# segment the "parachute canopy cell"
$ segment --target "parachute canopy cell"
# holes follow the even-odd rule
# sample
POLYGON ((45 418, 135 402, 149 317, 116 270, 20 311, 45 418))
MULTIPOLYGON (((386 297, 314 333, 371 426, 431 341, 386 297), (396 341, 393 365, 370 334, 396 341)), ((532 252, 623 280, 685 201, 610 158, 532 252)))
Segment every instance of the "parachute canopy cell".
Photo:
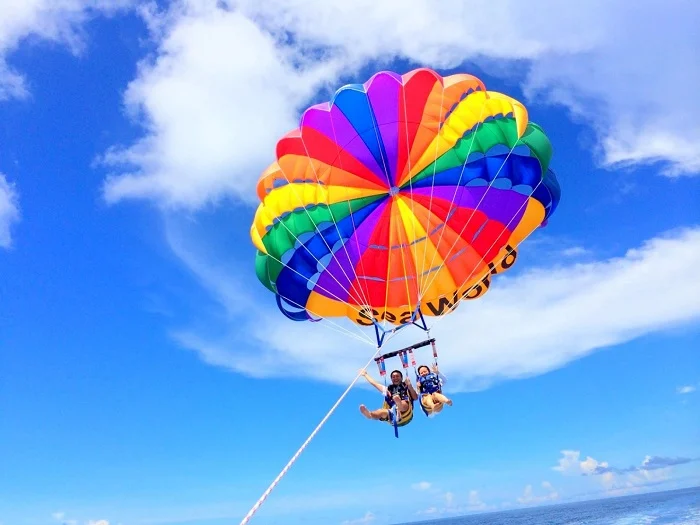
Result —
POLYGON ((358 324, 369 326, 380 320, 397 325, 408 323, 418 307, 423 315, 434 316, 450 312, 461 300, 478 298, 487 291, 492 275, 511 267, 519 244, 553 214, 561 197, 558 182, 549 167, 553 149, 541 127, 529 121, 525 106, 509 96, 487 90, 479 79, 466 73, 442 77, 430 69, 418 69, 403 75, 382 71, 362 85, 347 85, 338 90, 330 102, 307 108, 298 127, 278 141, 275 160, 262 175, 256 187, 260 202, 251 227, 251 239, 257 248, 256 271, 259 280, 276 295, 281 310, 291 319, 304 320, 346 316, 358 324))

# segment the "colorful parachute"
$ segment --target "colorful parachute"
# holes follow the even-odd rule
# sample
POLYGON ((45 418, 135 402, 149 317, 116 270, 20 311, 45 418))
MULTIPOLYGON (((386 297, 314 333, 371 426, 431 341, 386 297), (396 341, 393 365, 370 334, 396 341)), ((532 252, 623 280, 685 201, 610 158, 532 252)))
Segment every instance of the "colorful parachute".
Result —
POLYGON ((257 186, 260 203, 251 228, 251 237, 257 249, 256 272, 261 282, 276 295, 279 307, 290 319, 303 320, 346 316, 359 325, 371 326, 383 321, 397 326, 414 322, 417 315, 440 316, 454 309, 461 300, 478 298, 487 291, 492 275, 507 269, 515 262, 517 245, 551 216, 561 197, 555 174, 549 169, 552 147, 542 128, 529 121, 526 107, 504 94, 488 91, 477 77, 461 74, 443 77, 428 69, 418 69, 403 75, 381 71, 363 85, 347 85, 337 91, 331 102, 310 107, 302 116, 300 126, 277 142, 277 159, 262 175, 257 186))

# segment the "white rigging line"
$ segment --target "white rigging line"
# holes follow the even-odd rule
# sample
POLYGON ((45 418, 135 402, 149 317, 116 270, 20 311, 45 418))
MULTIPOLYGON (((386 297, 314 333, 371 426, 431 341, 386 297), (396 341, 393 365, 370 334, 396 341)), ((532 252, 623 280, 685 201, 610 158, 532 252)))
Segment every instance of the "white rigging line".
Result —
POLYGON ((324 417, 281 471, 242 520, 239 525, 246 525, 279 482, 289 470, 304 450, 344 399, 362 374, 372 362, 379 353, 379 348, 364 366, 324 417))
POLYGON ((505 165, 514 149, 518 146, 520 139, 518 139, 510 149, 506 157, 503 161, 497 172, 493 177, 476 206, 474 208, 470 216, 456 237, 450 248, 446 254, 438 268, 434 271, 426 289, 429 289, 443 267, 444 267, 449 256, 456 245, 462 237, 462 234, 465 230, 478 210, 498 176, 505 165))

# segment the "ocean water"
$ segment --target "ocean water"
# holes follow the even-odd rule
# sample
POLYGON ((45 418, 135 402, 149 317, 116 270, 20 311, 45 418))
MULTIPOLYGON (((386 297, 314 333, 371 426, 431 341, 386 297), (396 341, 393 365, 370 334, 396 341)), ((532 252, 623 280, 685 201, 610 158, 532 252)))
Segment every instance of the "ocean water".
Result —
POLYGON ((683 525, 700 525, 700 487, 604 499, 534 508, 513 510, 416 522, 410 525, 565 525, 683 525))

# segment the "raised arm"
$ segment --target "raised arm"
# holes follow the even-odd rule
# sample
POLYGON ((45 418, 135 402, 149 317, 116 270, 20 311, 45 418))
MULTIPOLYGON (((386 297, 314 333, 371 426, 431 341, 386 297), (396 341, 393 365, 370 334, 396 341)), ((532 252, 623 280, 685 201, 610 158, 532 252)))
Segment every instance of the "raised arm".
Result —
POLYGON ((440 372, 437 365, 435 363, 432 367, 432 371, 437 374, 441 382, 443 383, 446 381, 446 377, 440 372))
POLYGON ((414 401, 418 399, 418 395, 415 390, 409 378, 407 376, 404 382, 408 390, 412 400, 414 401))
POLYGON ((384 386, 376 381, 370 376, 366 370, 362 370, 361 375, 372 385, 383 394, 385 394, 385 390, 386 390, 384 386))

